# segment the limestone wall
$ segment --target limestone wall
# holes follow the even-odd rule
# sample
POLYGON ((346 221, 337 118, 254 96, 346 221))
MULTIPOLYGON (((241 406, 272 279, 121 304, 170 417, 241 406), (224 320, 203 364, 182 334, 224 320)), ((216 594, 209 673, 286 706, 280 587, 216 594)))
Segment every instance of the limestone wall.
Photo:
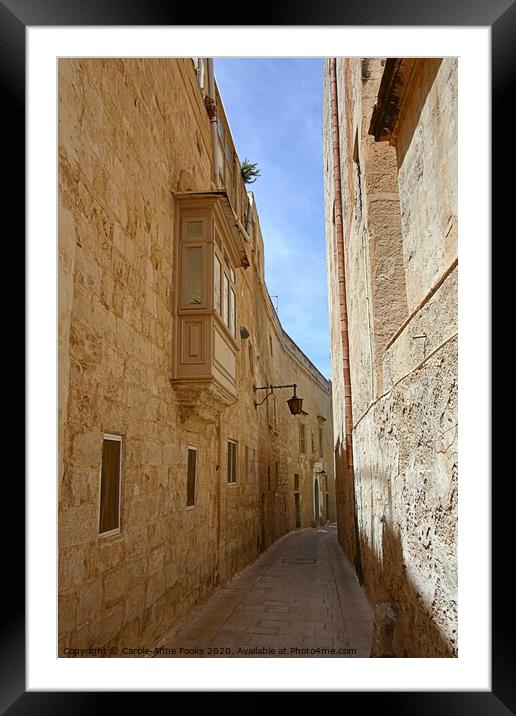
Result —
POLYGON ((265 288, 263 276, 263 243, 255 214, 251 266, 237 272, 238 307, 237 326, 246 326, 251 337, 241 340, 237 360, 238 402, 221 414, 220 422, 182 421, 171 379, 174 322, 172 298, 177 274, 173 248, 174 204, 172 192, 211 189, 210 127, 191 59, 169 60, 65 59, 59 63, 59 650, 84 646, 148 646, 213 590, 252 560, 273 540, 295 526, 294 475, 299 473, 302 527, 311 525, 314 471, 324 468, 329 477, 330 519, 335 519, 331 385, 282 331, 265 288), (105 431, 122 435, 121 534, 99 539, 99 498, 102 440, 105 431), (269 427, 266 404, 255 409, 253 384, 296 382, 308 415, 292 418, 287 407, 288 391, 278 391, 275 428, 269 427), (317 449, 300 455, 298 421, 305 421, 307 433, 318 428, 318 416, 326 417, 322 461, 317 449), (198 447, 198 477, 195 509, 186 510, 187 445, 198 447), (238 440, 238 477, 235 485, 227 483, 227 439, 238 440))
POLYGON ((337 75, 346 272, 353 421, 353 474, 347 470, 344 450, 341 332, 334 257, 336 239, 331 210, 335 195, 330 119, 329 64, 325 66, 324 118, 325 192, 332 359, 339 539, 362 576, 371 602, 398 602, 400 607, 401 656, 448 656, 457 654, 457 584, 456 565, 457 495, 457 396, 456 95, 457 69, 455 60, 423 60, 405 93, 395 131, 389 141, 378 141, 369 133, 372 113, 378 98, 386 61, 337 59, 337 75), (358 542, 353 526, 355 517, 358 524, 358 542))

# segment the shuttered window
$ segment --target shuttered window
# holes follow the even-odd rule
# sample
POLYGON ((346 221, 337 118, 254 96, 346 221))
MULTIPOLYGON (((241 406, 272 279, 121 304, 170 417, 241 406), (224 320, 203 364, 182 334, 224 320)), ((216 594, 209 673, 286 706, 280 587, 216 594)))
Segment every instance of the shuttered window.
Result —
POLYGON ((187 507, 191 507, 195 505, 196 476, 197 462, 197 448, 190 446, 188 447, 187 468, 187 507))
POLYGON ((305 453, 306 452, 305 441, 305 426, 302 422, 299 425, 299 449, 301 453, 305 453))
POLYGON ((237 442, 230 440, 228 442, 228 448, 227 455, 228 453, 227 476, 227 483, 236 483, 237 479, 237 442))
POLYGON ((120 531, 120 494, 121 472, 121 436, 111 435, 104 435, 102 457, 100 499, 99 534, 103 536, 120 531))

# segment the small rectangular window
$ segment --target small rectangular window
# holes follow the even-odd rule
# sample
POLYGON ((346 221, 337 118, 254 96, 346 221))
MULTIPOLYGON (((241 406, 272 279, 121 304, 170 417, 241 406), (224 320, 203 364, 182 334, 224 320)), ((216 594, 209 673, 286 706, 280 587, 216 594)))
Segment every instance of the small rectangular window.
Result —
POLYGON ((295 491, 299 491, 299 474, 295 474, 294 477, 294 489, 295 491))
POLYGON ((305 441, 305 426, 302 422, 299 425, 299 449, 301 453, 305 453, 306 452, 305 441))
POLYGON ((236 483, 237 479, 237 443, 232 440, 228 440, 228 448, 227 452, 228 456, 227 471, 227 482, 232 484, 236 483))
POLYGON ((276 418, 276 400, 275 395, 271 395, 271 396, 266 402, 267 409, 266 407, 268 425, 271 430, 276 430, 277 423, 276 418))
POLYGON ((249 369, 251 376, 254 376, 254 361, 253 348, 251 343, 250 341, 248 346, 249 360, 249 369))
POLYGON ((100 501, 99 534, 106 535, 118 532, 120 528, 120 502, 121 480, 121 450, 122 436, 104 434, 101 473, 100 501))
POLYGON ((192 446, 188 446, 187 465, 187 498, 186 503, 187 507, 195 506, 196 477, 197 461, 197 448, 192 446))
POLYGON ((322 427, 319 427, 319 454, 322 458, 323 454, 323 432, 322 427))
POLYGON ((275 474, 274 485, 274 489, 277 493, 279 482, 279 466, 277 461, 276 460, 275 467, 275 474))

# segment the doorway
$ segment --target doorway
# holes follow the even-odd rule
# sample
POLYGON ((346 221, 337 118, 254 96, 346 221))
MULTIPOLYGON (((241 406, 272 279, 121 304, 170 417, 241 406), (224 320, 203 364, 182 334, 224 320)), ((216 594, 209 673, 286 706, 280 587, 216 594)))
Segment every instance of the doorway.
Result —
POLYGON ((296 529, 300 528, 301 526, 301 515, 300 496, 299 492, 296 492, 294 496, 295 496, 295 523, 296 529))
POLYGON ((266 529, 265 523, 266 521, 266 499, 265 492, 262 492, 261 497, 261 511, 260 509, 261 517, 261 524, 260 547, 260 551, 263 551, 265 549, 266 529))

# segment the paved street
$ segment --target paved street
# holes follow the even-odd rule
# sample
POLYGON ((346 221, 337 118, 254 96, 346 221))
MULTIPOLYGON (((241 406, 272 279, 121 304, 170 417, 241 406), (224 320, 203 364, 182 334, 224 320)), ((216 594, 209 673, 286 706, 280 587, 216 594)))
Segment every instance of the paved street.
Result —
POLYGON ((230 657, 352 658, 369 656, 372 630, 372 611, 336 539, 336 526, 332 524, 317 529, 309 528, 289 533, 277 541, 251 565, 235 576, 229 585, 220 589, 179 629, 164 636, 160 643, 161 647, 178 650, 176 654, 162 653, 163 657, 230 657))

